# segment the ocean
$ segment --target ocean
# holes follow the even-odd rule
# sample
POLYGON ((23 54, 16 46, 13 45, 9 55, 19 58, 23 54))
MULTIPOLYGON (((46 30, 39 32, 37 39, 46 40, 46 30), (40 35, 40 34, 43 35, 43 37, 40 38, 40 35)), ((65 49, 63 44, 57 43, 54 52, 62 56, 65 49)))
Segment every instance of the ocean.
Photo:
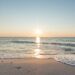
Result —
POLYGON ((43 59, 52 58, 56 60, 57 61, 71 65, 75 65, 75 37, 40 37, 42 38, 38 37, 0 37, 0 59, 9 58, 30 58, 43 59))

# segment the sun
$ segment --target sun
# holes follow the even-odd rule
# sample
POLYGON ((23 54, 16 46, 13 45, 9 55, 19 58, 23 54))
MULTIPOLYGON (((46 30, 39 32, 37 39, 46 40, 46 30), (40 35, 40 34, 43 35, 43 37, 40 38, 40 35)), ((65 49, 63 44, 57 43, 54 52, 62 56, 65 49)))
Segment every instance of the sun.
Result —
POLYGON ((42 35, 42 30, 40 29, 36 29, 35 32, 36 36, 39 37, 42 35))

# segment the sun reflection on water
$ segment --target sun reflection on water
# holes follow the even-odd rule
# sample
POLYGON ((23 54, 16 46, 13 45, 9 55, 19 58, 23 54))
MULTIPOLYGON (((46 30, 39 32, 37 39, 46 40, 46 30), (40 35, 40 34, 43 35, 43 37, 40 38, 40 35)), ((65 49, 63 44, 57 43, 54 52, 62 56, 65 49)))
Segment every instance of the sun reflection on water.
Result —
POLYGON ((34 54, 35 58, 41 58, 40 55, 40 49, 35 49, 35 53, 34 54))
POLYGON ((41 51, 40 47, 41 43, 40 37, 36 37, 36 49, 34 49, 34 57, 37 58, 41 58, 41 54, 40 56, 41 51))
POLYGON ((40 37, 36 37, 36 44, 40 44, 40 37))

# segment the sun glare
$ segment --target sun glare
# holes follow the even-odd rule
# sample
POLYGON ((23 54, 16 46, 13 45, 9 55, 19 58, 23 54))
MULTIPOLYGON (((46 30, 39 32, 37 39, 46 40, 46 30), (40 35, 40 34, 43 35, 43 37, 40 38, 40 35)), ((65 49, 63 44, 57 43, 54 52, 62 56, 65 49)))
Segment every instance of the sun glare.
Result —
POLYGON ((40 29, 36 29, 35 33, 37 37, 40 37, 42 35, 42 31, 40 29))
POLYGON ((43 32, 39 29, 38 29, 35 31, 36 35, 36 44, 40 44, 41 40, 40 42, 40 37, 42 33, 43 32))

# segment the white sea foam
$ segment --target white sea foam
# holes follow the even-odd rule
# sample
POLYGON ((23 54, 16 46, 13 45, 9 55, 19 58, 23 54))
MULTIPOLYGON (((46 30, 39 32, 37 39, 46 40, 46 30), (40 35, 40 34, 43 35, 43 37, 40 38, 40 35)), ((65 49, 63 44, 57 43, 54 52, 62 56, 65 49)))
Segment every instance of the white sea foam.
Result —
POLYGON ((0 53, 0 58, 24 58, 25 56, 25 54, 17 53, 0 53))
POLYGON ((75 55, 74 54, 70 54, 66 55, 64 54, 62 55, 56 55, 54 58, 55 60, 63 63, 71 65, 75 65, 75 55))

